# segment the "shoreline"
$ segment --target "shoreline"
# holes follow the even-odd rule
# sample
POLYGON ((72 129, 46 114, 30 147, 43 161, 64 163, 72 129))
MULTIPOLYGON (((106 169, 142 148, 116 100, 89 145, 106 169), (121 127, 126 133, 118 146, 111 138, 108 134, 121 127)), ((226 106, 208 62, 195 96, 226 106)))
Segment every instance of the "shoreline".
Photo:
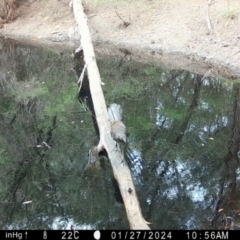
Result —
MULTIPOLYGON (((97 56, 118 56, 122 57, 127 53, 135 61, 171 69, 181 69, 204 75, 209 76, 231 79, 240 79, 240 30, 236 24, 240 22, 240 18, 229 20, 224 19, 218 14, 217 9, 223 8, 220 2, 213 5, 217 7, 215 15, 212 14, 212 18, 223 22, 216 25, 215 33, 211 35, 206 34, 206 25, 200 18, 199 22, 192 22, 198 13, 191 10, 198 10, 200 0, 195 0, 187 7, 183 4, 174 2, 161 4, 154 1, 146 5, 145 1, 142 0, 138 3, 133 3, 127 6, 117 5, 118 13, 124 19, 129 19, 124 14, 127 8, 131 14, 131 24, 127 28, 123 28, 120 20, 116 15, 114 6, 103 5, 99 6, 88 3, 85 10, 89 20, 88 24, 90 29, 95 52, 97 56), (232 38, 225 33, 225 22, 231 27, 227 29, 231 34, 234 30, 236 37, 232 38), (182 14, 188 14, 188 18, 184 18, 179 15, 174 15, 176 10, 182 14), (156 10, 157 7, 164 8, 156 10), (140 13, 146 15, 141 17, 140 13), (161 22, 160 26, 157 22, 161 22), (227 42, 231 40, 231 44, 227 42), (178 20, 179 25, 176 24, 178 20)), ((53 51, 61 52, 76 49, 80 43, 76 40, 79 38, 73 13, 68 6, 68 1, 60 2, 56 0, 46 1, 46 6, 42 7, 41 2, 25 3, 19 9, 20 15, 15 21, 9 24, 5 24, 4 28, 0 29, 0 37, 15 40, 22 44, 29 44, 35 46, 50 46, 53 51), (57 5, 60 10, 55 10, 57 5)))

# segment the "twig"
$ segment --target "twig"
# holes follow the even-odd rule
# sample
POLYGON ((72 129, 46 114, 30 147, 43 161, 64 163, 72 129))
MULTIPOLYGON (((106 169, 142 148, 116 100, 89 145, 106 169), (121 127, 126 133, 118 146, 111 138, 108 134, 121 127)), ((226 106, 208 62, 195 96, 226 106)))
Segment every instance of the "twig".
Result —
POLYGON ((207 11, 206 16, 206 20, 209 32, 212 36, 213 32, 213 31, 211 23, 210 14, 210 6, 216 2, 217 1, 209 0, 208 0, 207 11))
POLYGON ((237 52, 232 55, 233 56, 237 54, 240 53, 240 51, 237 52))
POLYGON ((48 148, 51 148, 51 146, 47 145, 49 144, 45 142, 41 142, 48 148))
POLYGON ((85 63, 84 67, 79 78, 77 83, 79 84, 79 93, 80 91, 82 86, 84 74, 87 67, 89 63, 85 63))
POLYGON ((201 80, 202 83, 207 75, 208 77, 209 75, 209 73, 213 70, 211 69, 207 70, 207 71, 204 75, 201 80))
POLYGON ((124 21, 120 16, 117 11, 115 11, 118 17, 123 21, 123 25, 124 27, 128 27, 130 25, 130 21, 128 22, 124 21))
MULTIPOLYGON (((82 85, 85 71, 89 64, 90 63, 94 60, 95 60, 94 56, 88 63, 85 63, 84 67, 79 78, 77 83, 79 86, 79 92, 80 92, 82 85)), ((105 85, 105 83, 101 81, 101 85, 105 85)))

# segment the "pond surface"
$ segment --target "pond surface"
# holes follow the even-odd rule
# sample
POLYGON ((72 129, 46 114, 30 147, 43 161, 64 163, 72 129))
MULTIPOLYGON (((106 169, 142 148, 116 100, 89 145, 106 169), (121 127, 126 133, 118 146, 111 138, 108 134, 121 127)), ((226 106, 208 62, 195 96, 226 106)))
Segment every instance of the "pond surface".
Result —
MULTIPOLYGON (((122 105, 124 116, 124 121, 129 133, 128 143, 124 146, 125 157, 132 174, 143 215, 150 224, 150 229, 240 229, 240 170, 239 166, 240 120, 240 86, 238 82, 203 76, 182 70, 170 70, 134 62, 129 55, 124 57, 98 59, 98 65, 104 84, 103 89, 108 107, 113 101, 122 105)), ((92 115, 86 102, 89 95, 79 99, 76 72, 76 62, 70 53, 58 54, 46 49, 19 45, 13 41, 0 39, 0 160, 0 229, 129 229, 124 207, 109 162, 106 158, 101 167, 85 172, 89 149, 98 143, 98 137, 95 130, 92 115)))

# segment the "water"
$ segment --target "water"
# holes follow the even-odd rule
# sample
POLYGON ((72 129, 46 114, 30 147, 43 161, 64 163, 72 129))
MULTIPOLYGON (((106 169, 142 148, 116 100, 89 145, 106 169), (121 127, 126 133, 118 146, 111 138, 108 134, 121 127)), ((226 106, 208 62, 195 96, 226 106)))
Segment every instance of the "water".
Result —
MULTIPOLYGON (((114 102, 121 104, 129 134, 128 142, 125 147, 125 157, 131 171, 144 218, 150 223, 151 229, 237 229, 240 222, 239 183, 240 179, 239 162, 239 110, 240 98, 238 82, 203 76, 181 70, 169 70, 150 65, 144 65, 129 59, 122 59, 117 57, 98 59, 98 64, 104 85, 103 89, 108 106, 114 102)), ((100 169, 94 169, 87 173, 83 171, 88 160, 88 150, 99 142, 90 113, 87 108, 86 97, 79 102, 77 80, 74 68, 75 63, 70 52, 58 54, 48 49, 27 46, 1 40, 0 65, 0 188, 0 229, 129 229, 128 223, 117 187, 113 180, 112 170, 108 159, 103 159, 100 169)))

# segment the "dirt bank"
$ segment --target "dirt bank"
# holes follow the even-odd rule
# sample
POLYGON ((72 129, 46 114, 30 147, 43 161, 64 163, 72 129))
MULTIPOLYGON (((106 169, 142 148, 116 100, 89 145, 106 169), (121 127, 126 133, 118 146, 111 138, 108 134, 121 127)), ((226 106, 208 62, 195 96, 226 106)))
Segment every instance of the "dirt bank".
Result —
MULTIPOLYGON (((131 53, 132 59, 148 63, 152 63, 163 66, 173 68, 179 68, 193 71, 198 73, 235 79, 240 78, 240 0, 228 0, 230 1, 219 0, 210 5, 206 1, 198 0, 185 0, 181 1, 173 0, 155 1, 147 0, 129 1, 130 3, 123 1, 102 1, 101 5, 90 3, 94 1, 84 1, 85 10, 89 20, 88 22, 95 45, 97 54, 122 55, 131 53), (123 22, 120 17, 125 21, 131 24, 126 27, 123 26, 123 22), (207 24, 210 19, 210 25, 207 24)), ((57 42, 70 47, 78 45, 78 34, 74 31, 76 26, 72 10, 69 6, 69 0, 44 0, 31 3, 27 1, 20 6, 17 19, 0 29, 0 35, 24 41, 30 41, 39 44, 51 44, 55 46, 57 42)), ((62 45, 59 49, 63 49, 62 45)))

